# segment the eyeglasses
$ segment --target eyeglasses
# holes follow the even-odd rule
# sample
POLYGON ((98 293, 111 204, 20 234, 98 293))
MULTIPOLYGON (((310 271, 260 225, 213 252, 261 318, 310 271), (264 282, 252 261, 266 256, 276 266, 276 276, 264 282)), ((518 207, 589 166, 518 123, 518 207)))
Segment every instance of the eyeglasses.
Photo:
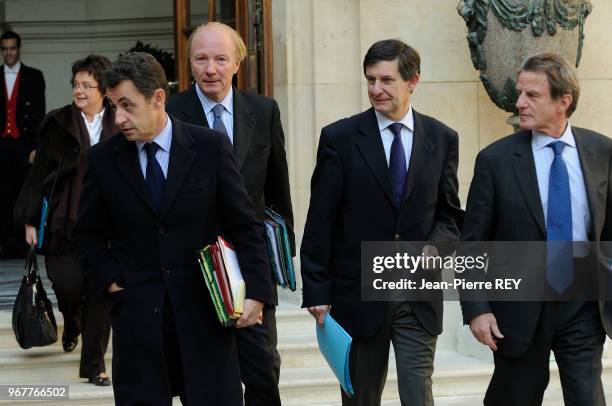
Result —
POLYGON ((81 88, 82 90, 87 91, 94 88, 98 88, 98 85, 93 85, 87 82, 83 83, 76 82, 72 82, 70 85, 73 90, 81 88))

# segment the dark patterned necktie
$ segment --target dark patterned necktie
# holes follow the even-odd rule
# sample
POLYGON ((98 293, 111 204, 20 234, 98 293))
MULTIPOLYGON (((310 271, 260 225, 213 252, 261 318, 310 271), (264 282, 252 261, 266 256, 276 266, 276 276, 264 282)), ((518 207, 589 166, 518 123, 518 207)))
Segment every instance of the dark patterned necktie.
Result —
POLYGON ((397 207, 400 206, 404 191, 407 172, 405 150, 401 138, 401 131, 404 125, 400 123, 394 123, 388 126, 394 137, 391 147, 389 163, 389 172, 394 199, 397 207))
POLYGON ((157 143, 151 142, 144 145, 147 156, 146 175, 146 183, 150 192, 156 210, 159 214, 165 183, 165 178, 161 167, 155 156, 159 147, 157 143))

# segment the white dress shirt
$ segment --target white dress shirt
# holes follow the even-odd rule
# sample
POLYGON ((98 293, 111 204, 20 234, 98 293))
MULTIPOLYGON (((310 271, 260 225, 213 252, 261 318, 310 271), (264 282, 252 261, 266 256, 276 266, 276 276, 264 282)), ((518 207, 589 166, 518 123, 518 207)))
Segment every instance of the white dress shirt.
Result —
POLYGON ((21 66, 21 62, 19 60, 13 67, 9 67, 4 63, 4 76, 6 87, 7 94, 7 98, 10 99, 13 91, 17 76, 19 72, 21 66))
MULTIPOLYGON (((588 202, 586 188, 574 137, 569 121, 565 131, 560 138, 556 139, 544 134, 533 131, 532 140, 532 146, 539 190, 545 221, 547 223, 549 179, 550 168, 554 158, 554 150, 546 145, 557 141, 563 141, 566 145, 562 152, 562 157, 567 167, 570 185, 572 212, 572 231, 573 241, 588 241, 588 234, 591 224, 590 212, 588 202)), ((575 256, 585 256, 585 252, 575 252, 575 256)))
MULTIPOLYGON (((158 148, 155 156, 163 172, 165 178, 167 178, 169 159, 170 149, 172 141, 172 123, 169 117, 167 117, 167 123, 160 133, 160 134, 155 137, 152 142, 156 143, 160 148, 158 148)), ((146 179, 147 154, 144 148, 145 142, 137 141, 136 144, 138 151, 138 156, 141 169, 144 178, 146 179)))
POLYGON ((99 142, 102 129, 102 121, 105 110, 104 107, 99 113, 95 114, 92 122, 89 122, 85 114, 81 110, 81 114, 85 123, 89 136, 90 146, 93 146, 99 142))
MULTIPOLYGON (((405 153, 406 163, 406 167, 408 171, 413 142, 414 120, 411 105, 407 113, 402 119, 396 122, 404 124, 401 133, 401 138, 405 153)), ((377 120, 388 166, 389 164, 391 148, 393 142, 394 136, 392 132, 388 127, 395 122, 376 111, 375 112, 377 120)))
POLYGON ((231 89, 222 101, 218 103, 214 101, 203 93, 197 84, 195 84, 195 89, 201 104, 207 121, 210 128, 213 128, 214 116, 214 112, 211 110, 218 104, 224 105, 224 110, 221 117, 227 131, 229 138, 233 145, 233 89, 231 89))

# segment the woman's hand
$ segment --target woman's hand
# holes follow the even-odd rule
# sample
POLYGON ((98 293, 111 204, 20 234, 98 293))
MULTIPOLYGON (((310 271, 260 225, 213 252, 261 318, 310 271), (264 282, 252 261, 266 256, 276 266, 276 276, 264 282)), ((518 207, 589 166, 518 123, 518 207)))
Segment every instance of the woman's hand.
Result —
POLYGON ((37 243, 37 228, 31 225, 27 224, 25 226, 25 236, 26 242, 30 245, 36 245, 37 243))

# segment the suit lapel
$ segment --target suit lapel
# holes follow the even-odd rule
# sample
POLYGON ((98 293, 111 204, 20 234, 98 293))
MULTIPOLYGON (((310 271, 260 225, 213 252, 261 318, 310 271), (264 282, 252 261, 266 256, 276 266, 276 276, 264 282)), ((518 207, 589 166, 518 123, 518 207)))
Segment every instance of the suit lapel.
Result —
POLYGON ((5 115, 6 105, 6 88, 4 70, 4 65, 0 65, 0 109, 1 113, 0 114, 5 115))
POLYGON ((414 125, 412 151, 408 169, 407 179, 405 187, 403 201, 407 200, 414 188, 417 179, 422 173, 421 169, 426 162, 430 160, 433 153, 434 148, 432 143, 425 128, 421 115, 417 112, 413 110, 414 125))
POLYGON ((207 122, 205 114, 195 88, 196 85, 192 85, 185 96, 187 102, 183 104, 182 112, 184 116, 183 121, 184 121, 209 128, 209 123, 207 122))
POLYGON ((185 132, 181 124, 175 120, 172 122, 173 126, 172 142, 171 144, 167 179, 164 194, 162 200, 160 217, 162 221, 170 209, 181 187, 184 182, 195 159, 195 154, 191 149, 193 142, 193 138, 185 132))
POLYGON ((394 199, 391 191, 391 187, 388 170, 388 166, 374 110, 371 108, 363 114, 359 129, 361 133, 357 140, 357 145, 374 176, 377 180, 382 189, 387 196, 392 206, 396 207, 394 199))
POLYGON ((255 126, 255 119, 253 115, 253 110, 239 90, 233 89, 234 92, 233 97, 234 118, 233 133, 233 145, 234 153, 236 157, 239 169, 241 169, 243 165, 247 155, 253 135, 253 133, 255 126))
POLYGON ((145 182, 140 165, 136 144, 127 140, 123 134, 121 134, 122 139, 115 148, 115 161, 120 171, 135 192, 141 199, 153 214, 157 215, 156 211, 152 203, 150 194, 145 182))
MULTIPOLYGON (((29 78, 29 71, 27 67, 22 63, 19 72, 20 78, 17 99, 17 105, 22 105, 22 98, 26 97, 23 91, 27 84, 31 82, 29 78)), ((25 101, 26 105, 29 105, 29 101, 25 101)))
POLYGON ((546 235, 546 230, 544 218, 544 214, 540 197, 533 154, 531 147, 531 131, 523 131, 516 141, 514 148, 513 155, 511 160, 517 182, 522 195, 533 217, 544 236, 546 235))
POLYGON ((577 148, 582 172, 585 184, 592 222, 593 239, 599 240, 603 226, 605 215, 605 209, 602 204, 605 200, 605 196, 608 171, 606 167, 607 161, 598 156, 594 152, 595 146, 584 132, 579 128, 572 128, 577 148))

